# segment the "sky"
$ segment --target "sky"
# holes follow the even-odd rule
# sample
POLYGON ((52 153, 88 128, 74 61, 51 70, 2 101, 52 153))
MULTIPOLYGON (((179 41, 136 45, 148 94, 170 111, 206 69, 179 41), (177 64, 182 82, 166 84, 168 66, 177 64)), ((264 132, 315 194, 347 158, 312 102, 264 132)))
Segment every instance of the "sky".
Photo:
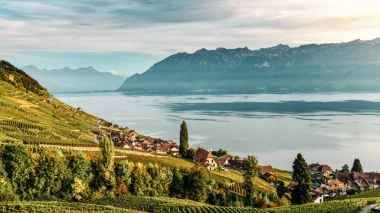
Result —
POLYGON ((352 41, 356 39, 369 40, 380 37, 380 1, 376 0, 238 0, 231 1, 223 0, 177 0, 173 1, 155 0, 89 0, 63 1, 59 0, 39 1, 20 0, 4 1, 0 0, 0 59, 7 60, 17 66, 35 65, 39 68, 56 69, 66 67, 75 68, 92 66, 102 72, 113 70, 126 76, 144 72, 155 63, 173 54, 180 52, 192 53, 201 48, 214 49, 221 47, 229 48, 246 47, 253 49, 274 46, 278 44, 286 44, 292 47, 310 43, 331 43, 352 41))

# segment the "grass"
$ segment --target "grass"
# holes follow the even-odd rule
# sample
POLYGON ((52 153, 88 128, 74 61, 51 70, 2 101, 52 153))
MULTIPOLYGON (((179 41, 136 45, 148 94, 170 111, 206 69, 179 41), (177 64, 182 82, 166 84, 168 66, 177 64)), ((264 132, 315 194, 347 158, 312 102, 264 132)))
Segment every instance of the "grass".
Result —
POLYGON ((275 168, 275 172, 277 175, 279 180, 285 181, 284 182, 286 187, 290 182, 295 182, 292 179, 292 172, 284 170, 276 169, 275 168))

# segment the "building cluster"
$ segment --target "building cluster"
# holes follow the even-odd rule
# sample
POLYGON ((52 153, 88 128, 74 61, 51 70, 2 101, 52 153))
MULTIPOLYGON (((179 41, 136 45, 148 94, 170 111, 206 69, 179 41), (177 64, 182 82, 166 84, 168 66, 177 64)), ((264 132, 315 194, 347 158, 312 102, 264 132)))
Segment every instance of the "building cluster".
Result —
MULTIPOLYGON (((134 131, 129 131, 125 135, 122 131, 116 130, 111 130, 109 133, 113 142, 116 147, 130 149, 145 151, 160 154, 166 154, 179 155, 179 149, 178 145, 174 142, 169 140, 170 141, 164 140, 151 138, 143 139, 138 139, 138 133, 134 131)), ((103 134, 107 133, 103 130, 100 131, 103 134)))
MULTIPOLYGON (((335 173, 335 177, 331 176, 333 172, 330 166, 324 164, 314 163, 309 165, 309 167, 312 183, 313 181, 311 195, 314 203, 319 203, 323 202, 323 198, 328 197, 333 197, 341 195, 346 195, 349 190, 354 189, 358 191, 370 190, 371 189, 379 188, 380 182, 380 173, 370 172, 355 172, 347 173, 339 172, 335 173)), ((296 184, 290 183, 287 187, 289 194, 296 188, 296 184)))

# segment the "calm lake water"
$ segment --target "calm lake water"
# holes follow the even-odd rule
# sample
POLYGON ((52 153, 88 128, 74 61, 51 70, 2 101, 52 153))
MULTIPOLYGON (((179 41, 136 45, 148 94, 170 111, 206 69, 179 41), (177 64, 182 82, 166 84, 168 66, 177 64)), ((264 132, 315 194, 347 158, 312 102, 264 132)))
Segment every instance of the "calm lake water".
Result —
POLYGON ((124 93, 80 93, 76 94, 55 94, 56 98, 74 107, 82 107, 84 111, 125 127, 133 129, 142 134, 179 142, 179 130, 182 120, 186 120, 189 131, 189 142, 191 147, 196 148, 200 146, 214 150, 221 148, 227 149, 232 154, 241 156, 254 155, 258 157, 259 163, 263 165, 270 164, 275 167, 290 170, 297 153, 301 153, 308 163, 317 162, 330 165, 334 169, 340 169, 344 164, 348 164, 351 168, 354 158, 359 158, 365 171, 380 171, 380 94, 360 93, 350 94, 346 93, 298 94, 199 95, 140 95, 124 93))

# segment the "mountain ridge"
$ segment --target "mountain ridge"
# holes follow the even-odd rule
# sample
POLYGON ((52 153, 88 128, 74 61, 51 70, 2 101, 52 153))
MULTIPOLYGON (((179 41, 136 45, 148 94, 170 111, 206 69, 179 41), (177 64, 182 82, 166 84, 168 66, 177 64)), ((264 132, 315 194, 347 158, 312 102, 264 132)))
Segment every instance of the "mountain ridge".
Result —
POLYGON ((100 91, 112 91, 118 88, 124 81, 125 77, 118 75, 113 74, 109 72, 100 72, 92 66, 73 69, 66 67, 59 69, 53 69, 49 70, 45 68, 41 70, 33 65, 29 65, 20 68, 34 78, 43 85, 50 91, 54 93, 59 92, 77 92, 100 91))
POLYGON ((281 44, 271 47, 252 50, 245 48, 228 49, 224 48, 218 48, 214 50, 208 50, 203 48, 192 53, 180 53, 174 54, 155 64, 142 74, 136 74, 126 79, 118 91, 139 92, 165 92, 172 91, 176 92, 200 90, 249 92, 312 91, 325 91, 380 90, 376 80, 380 75, 380 37, 369 41, 357 40, 347 42, 323 44, 308 44, 297 47, 291 47, 281 44))

